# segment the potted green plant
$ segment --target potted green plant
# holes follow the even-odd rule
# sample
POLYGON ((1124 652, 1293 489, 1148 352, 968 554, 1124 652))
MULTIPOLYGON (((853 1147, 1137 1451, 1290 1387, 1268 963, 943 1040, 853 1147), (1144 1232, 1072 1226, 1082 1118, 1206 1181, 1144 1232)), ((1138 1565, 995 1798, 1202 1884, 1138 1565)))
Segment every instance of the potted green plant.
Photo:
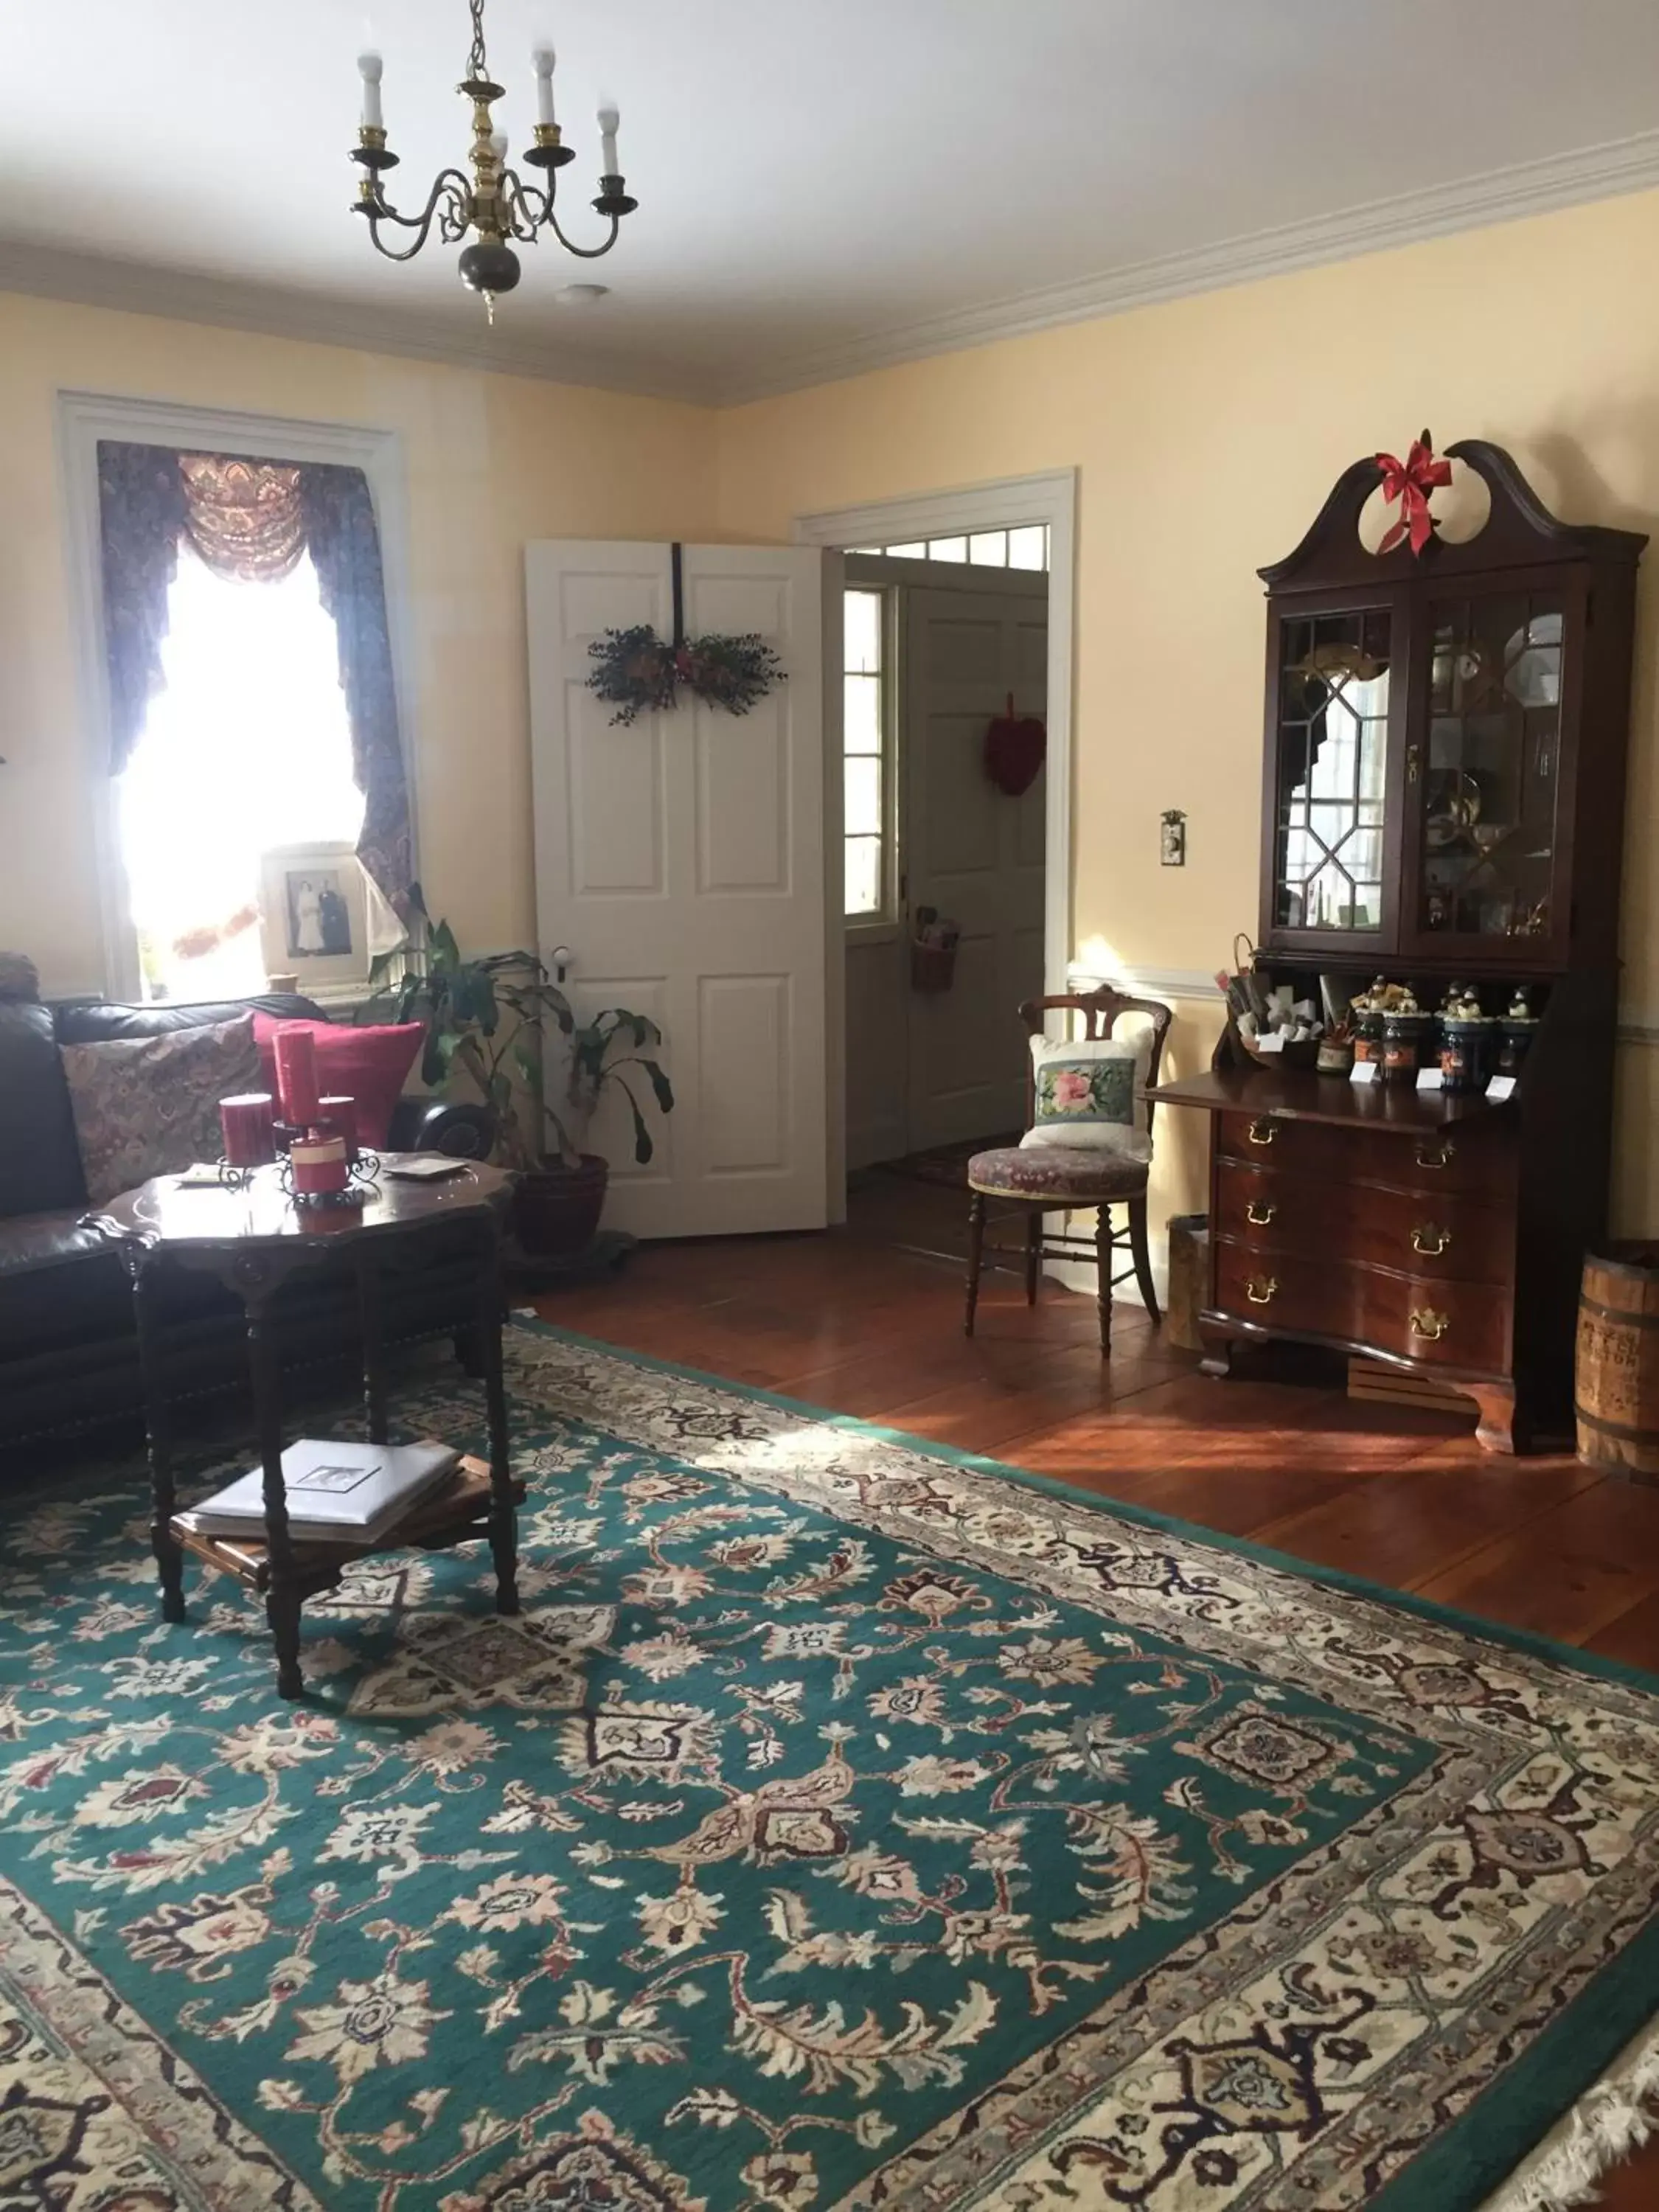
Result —
POLYGON ((648 1164, 655 1148, 636 1086, 641 1078, 664 1115, 673 1111, 672 1085, 652 1051, 662 1039, 649 1017, 611 1007, 580 1021, 536 953, 522 950, 465 958, 447 921, 430 919, 418 884, 409 893, 407 935, 398 945, 375 957, 359 1020, 421 1021, 426 1030, 421 1076, 434 1090, 468 1086, 490 1108, 495 1127, 494 1155, 518 1175, 514 1219, 518 1242, 528 1254, 546 1257, 584 1249, 598 1229, 608 1184, 609 1164, 602 1156, 580 1150, 593 1114, 609 1085, 617 1085, 630 1108, 636 1162, 648 1164), (565 1040, 564 1073, 549 1097, 547 1030, 550 1020, 565 1040))

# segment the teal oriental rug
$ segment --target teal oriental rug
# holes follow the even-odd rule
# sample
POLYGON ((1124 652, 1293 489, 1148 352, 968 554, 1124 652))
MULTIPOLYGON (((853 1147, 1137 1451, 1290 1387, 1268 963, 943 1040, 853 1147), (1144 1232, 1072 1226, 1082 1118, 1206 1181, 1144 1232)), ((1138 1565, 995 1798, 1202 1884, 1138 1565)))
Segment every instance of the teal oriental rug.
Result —
MULTIPOLYGON (((192 1571, 186 1624, 160 1621, 136 1459, 13 1503, 0 1538, 0 2205, 72 2212, 726 2212, 994 2207, 1015 2212, 1463 2212, 1568 2203, 1632 2134, 1657 2068, 1646 2027, 1658 1992, 1659 1683, 949 1452, 528 1326, 510 1332, 516 1443, 526 1475, 524 1616, 498 1620, 483 1550, 376 1560, 306 1621, 307 1701, 279 1704, 263 1622, 233 1585, 192 1571)), ((424 1370, 399 1409, 411 1430, 471 1439, 477 1401, 447 1365, 424 1370)))

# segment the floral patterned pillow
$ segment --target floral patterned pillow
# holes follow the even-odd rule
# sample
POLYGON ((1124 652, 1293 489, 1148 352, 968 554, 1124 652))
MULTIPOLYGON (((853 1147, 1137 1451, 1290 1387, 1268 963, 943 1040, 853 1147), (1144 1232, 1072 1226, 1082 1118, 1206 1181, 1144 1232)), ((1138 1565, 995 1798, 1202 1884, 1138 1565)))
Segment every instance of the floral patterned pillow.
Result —
POLYGON ((89 1203, 99 1206, 157 1175, 181 1171, 195 1163, 217 1160, 223 1148, 217 1106, 222 1097, 264 1088, 252 1013, 228 1022, 169 1030, 158 1036, 60 1048, 69 1085, 89 1203))
POLYGON ((1147 1078, 1151 1036, 1143 1040, 1103 1040, 1079 1042, 1035 1038, 1031 1041, 1035 1080, 1035 1123, 1020 1141, 1024 1148, 1051 1146, 1105 1150, 1142 1161, 1151 1158, 1147 1109, 1136 1094, 1147 1078))

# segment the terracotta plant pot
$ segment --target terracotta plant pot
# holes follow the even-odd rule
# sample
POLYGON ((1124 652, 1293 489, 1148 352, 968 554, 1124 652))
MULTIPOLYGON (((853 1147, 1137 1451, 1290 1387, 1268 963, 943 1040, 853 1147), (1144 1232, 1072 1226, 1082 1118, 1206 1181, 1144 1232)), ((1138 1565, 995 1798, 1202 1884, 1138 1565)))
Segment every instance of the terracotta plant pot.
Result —
POLYGON ((592 1242, 599 1228, 608 1186, 608 1163, 599 1156, 583 1154, 574 1167, 554 1159, 521 1175, 514 1200, 513 1225, 519 1244, 526 1253, 538 1258, 581 1252, 592 1242))

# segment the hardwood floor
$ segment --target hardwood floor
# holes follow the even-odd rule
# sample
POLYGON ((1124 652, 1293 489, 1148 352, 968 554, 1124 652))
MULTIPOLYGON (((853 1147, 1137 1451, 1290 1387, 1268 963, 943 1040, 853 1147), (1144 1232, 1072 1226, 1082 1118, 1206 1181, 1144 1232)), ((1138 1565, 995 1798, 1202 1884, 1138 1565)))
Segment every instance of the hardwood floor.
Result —
MULTIPOLYGON (((544 1296, 537 1308, 548 1319, 594 1337, 1009 1462, 1063 1480, 1659 1671, 1659 1492, 1599 1476, 1564 1453, 1506 1462, 1479 1450, 1470 1419, 1350 1401, 1339 1370, 1212 1381, 1165 1340, 1138 1305, 1115 1308, 1111 1360, 1099 1355, 1093 1299, 1047 1282, 1033 1310, 1015 1273, 987 1271, 974 1340, 962 1336, 961 1254, 966 1206, 957 1193, 875 1174, 853 1194, 847 1227, 821 1234, 642 1247, 618 1279, 544 1296)), ((1608 2212, 1649 2212, 1659 2200, 1659 2141, 1609 2177, 1601 2201, 1608 2212)))

